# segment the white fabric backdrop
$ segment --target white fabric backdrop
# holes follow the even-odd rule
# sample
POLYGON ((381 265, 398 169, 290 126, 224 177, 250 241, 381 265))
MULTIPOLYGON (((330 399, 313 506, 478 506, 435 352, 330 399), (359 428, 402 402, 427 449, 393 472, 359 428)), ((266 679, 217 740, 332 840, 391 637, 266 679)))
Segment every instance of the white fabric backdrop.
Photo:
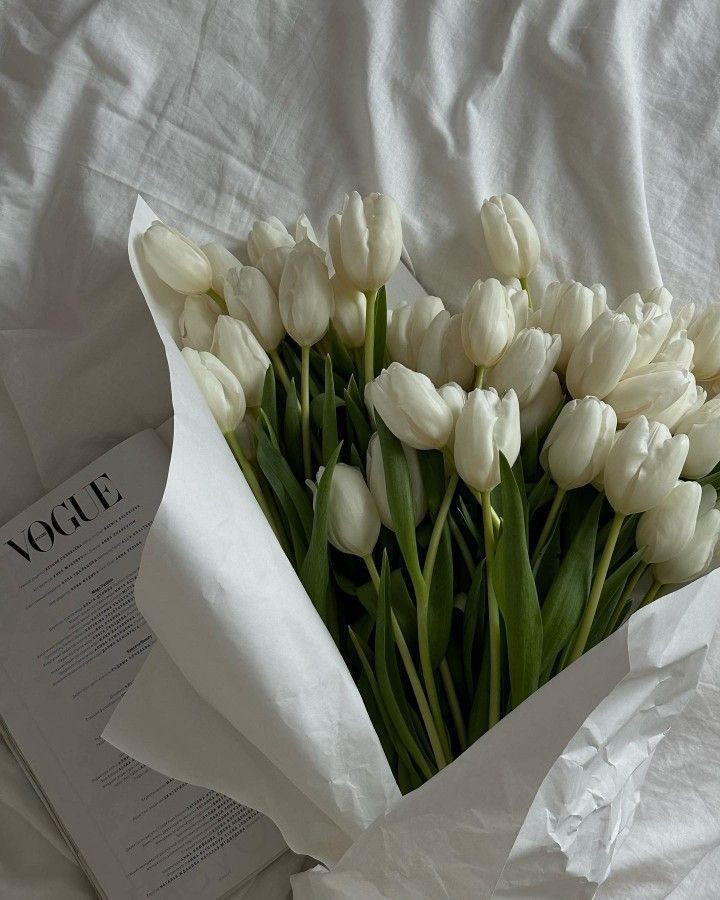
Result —
MULTIPOLYGON (((405 241, 424 286, 456 307, 473 279, 490 273, 479 226, 479 204, 489 194, 509 189, 526 203, 545 242, 544 265, 535 283, 565 277, 604 282, 613 298, 663 282, 680 298, 712 298, 718 279, 720 10, 715 0, 587 2, 307 2, 84 0, 0 0, 0 210, 0 519, 6 520, 120 439, 166 418, 169 408, 164 356, 125 257, 127 227, 138 190, 163 215, 200 239, 219 238, 232 247, 242 241, 254 216, 275 213, 290 221, 302 210, 323 224, 349 188, 390 191, 403 207, 405 241)), ((602 898, 710 897, 720 883, 720 795, 697 797, 691 772, 675 762, 691 750, 696 765, 709 771, 720 753, 720 648, 713 648, 701 693, 657 754, 637 821, 602 898)), ((4 754, 0 768, 0 897, 79 896, 78 874, 57 847, 30 791, 4 754)))

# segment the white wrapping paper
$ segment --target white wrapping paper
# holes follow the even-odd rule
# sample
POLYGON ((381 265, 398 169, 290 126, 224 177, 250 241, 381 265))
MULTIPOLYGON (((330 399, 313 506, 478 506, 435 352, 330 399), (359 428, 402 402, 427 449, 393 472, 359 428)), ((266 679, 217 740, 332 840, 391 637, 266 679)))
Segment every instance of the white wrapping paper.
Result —
POLYGON ((656 746, 694 691, 717 616, 718 575, 712 574, 641 611, 625 626, 533 696, 429 783, 401 800, 359 696, 339 654, 257 508, 175 346, 180 299, 156 279, 143 262, 136 237, 157 217, 138 199, 129 239, 130 260, 166 348, 175 412, 173 452, 165 495, 148 540, 136 589, 137 603, 161 642, 115 712, 104 736, 127 753, 173 776, 214 788, 266 813, 276 821, 293 849, 310 854, 327 866, 294 878, 295 893, 299 898, 483 896, 526 898, 590 897, 607 876, 615 854, 632 825, 644 777, 656 746))

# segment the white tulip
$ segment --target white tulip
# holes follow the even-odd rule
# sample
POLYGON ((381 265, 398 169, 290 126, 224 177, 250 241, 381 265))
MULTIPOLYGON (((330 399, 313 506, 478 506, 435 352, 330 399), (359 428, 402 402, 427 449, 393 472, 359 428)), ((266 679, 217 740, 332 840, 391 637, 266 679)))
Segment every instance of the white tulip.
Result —
POLYGON ((253 266, 262 268, 261 261, 265 254, 280 247, 286 247, 291 248, 295 242, 282 222, 274 216, 270 216, 266 221, 255 221, 247 238, 247 248, 250 259, 253 266))
POLYGON ((417 370, 427 375, 437 387, 454 381, 467 390, 472 384, 474 375, 474 366, 464 353, 461 334, 462 318, 460 314, 452 315, 446 310, 441 310, 428 326, 420 343, 416 364, 417 370))
POLYGON ((687 328, 688 336, 693 342, 695 347, 694 362, 694 371, 697 379, 702 381, 715 379, 720 373, 720 303, 713 303, 700 311, 687 328))
POLYGON ((666 497, 656 506, 640 515, 636 531, 636 543, 638 548, 642 550, 642 557, 646 563, 657 563, 666 561, 683 552, 693 536, 695 529, 702 493, 701 485, 693 481, 679 481, 666 497))
POLYGON ((233 433, 246 414, 246 401, 241 385, 233 373, 219 360, 212 354, 206 351, 198 351, 188 347, 182 349, 182 354, 214 417, 223 434, 233 433))
POLYGON ((212 341, 214 327, 221 310, 217 303, 206 294, 191 294, 186 298, 182 313, 179 318, 179 327, 182 345, 197 350, 209 351, 212 341))
POLYGON ((511 390, 501 399, 493 388, 487 390, 475 389, 470 393, 457 421, 455 432, 454 455, 457 472, 466 484, 477 492, 490 491, 500 483, 500 465, 499 456, 502 452, 511 466, 516 462, 521 443, 519 409, 516 393, 511 390))
POLYGON ((558 376, 555 372, 551 372, 548 378, 533 401, 520 410, 521 437, 523 442, 527 440, 534 433, 541 430, 558 408, 565 398, 558 376))
POLYGON ((716 494, 713 488, 707 485, 703 487, 703 496, 692 538, 680 553, 669 559, 653 566, 653 574, 656 580, 662 584, 677 584, 686 582, 705 574, 713 564, 720 537, 720 511, 715 508, 716 494))
MULTIPOLYGON (((379 436, 377 433, 372 436, 368 446, 367 455, 367 482, 377 507, 382 523, 390 529, 394 528, 392 517, 388 502, 384 468, 379 436)), ((403 444, 403 449, 409 469, 413 512, 416 527, 424 517, 427 510, 427 503, 417 451, 411 447, 403 444)))
POLYGON ((199 294, 207 292, 212 283, 212 270, 210 262, 200 247, 178 230, 159 221, 154 221, 141 237, 142 248, 147 261, 161 280, 174 290, 184 294, 199 294))
POLYGON ((294 340, 303 347, 308 347, 318 342, 326 333, 333 310, 333 293, 323 251, 307 239, 302 241, 293 248, 289 256, 281 279, 279 296, 280 314, 287 331, 294 340))
POLYGON ((481 209, 481 220, 485 239, 493 265, 504 276, 526 278, 536 267, 540 254, 540 242, 535 226, 523 206, 513 195, 505 194, 500 196, 494 196, 484 202, 481 209))
POLYGON ((665 425, 655 421, 651 422, 644 416, 637 416, 618 434, 607 456, 604 472, 604 485, 607 499, 615 511, 625 515, 646 511, 658 505, 675 486, 687 456, 689 443, 686 435, 672 436, 665 425))
POLYGON ((613 409, 601 400, 591 396, 573 400, 564 406, 553 425, 542 449, 540 459, 542 465, 562 490, 567 491, 592 483, 603 470, 615 436, 617 420, 613 409))
MULTIPOLYGON (((343 553, 364 557, 370 554, 378 540, 381 523, 379 513, 372 495, 359 469, 343 463, 337 463, 333 472, 328 509, 327 532, 329 542, 343 553)), ((319 483, 324 471, 324 466, 318 470, 316 481, 319 483)))
POLYGON ((280 314, 278 300, 268 280, 260 270, 251 266, 242 266, 230 270, 226 279, 225 298, 229 314, 247 324, 263 348, 270 351, 275 350, 285 336, 285 329, 280 314))
POLYGON ((500 396, 513 387, 518 397, 518 401, 521 409, 533 401, 540 392, 556 363, 561 349, 561 338, 557 335, 550 335, 537 328, 527 328, 517 334, 504 355, 487 375, 487 384, 497 390, 500 396))
POLYGON ((663 313, 671 312, 673 298, 669 291, 663 286, 658 286, 642 294, 642 300, 646 303, 653 303, 659 306, 663 313))
POLYGON ((283 272, 290 254, 293 248, 289 246, 280 246, 269 251, 262 256, 259 262, 258 267, 264 274, 276 294, 278 294, 283 272))
POLYGON ((573 397, 578 398, 591 395, 603 399, 617 386, 636 352, 638 329, 626 315, 607 310, 595 320, 577 342, 567 364, 566 381, 569 392, 573 397))
POLYGON ((686 332, 695 316, 695 304, 691 302, 684 305, 680 308, 674 318, 669 337, 680 332, 686 332))
POLYGON ((307 215, 304 213, 297 218, 295 233, 295 242, 298 243, 303 240, 307 239, 319 246, 315 231, 307 215))
POLYGON ((693 411, 684 415, 675 427, 675 433, 687 434, 689 441, 689 451, 682 473, 684 477, 694 479, 703 477, 713 471, 720 460, 720 397, 714 397, 693 411))
POLYGON ((528 293, 525 291, 516 289, 506 285, 511 304, 513 309, 515 325, 515 335, 530 325, 529 318, 530 314, 528 293))
POLYGON ((431 323, 438 314, 444 310, 444 305, 441 299, 433 296, 426 296, 416 300, 412 303, 403 305, 394 310, 388 325, 387 344, 391 357, 409 368, 416 369, 420 345, 431 323))
MULTIPOLYGON (((349 283, 350 280, 346 272, 342 261, 341 240, 340 232, 341 228, 342 215, 338 213, 331 216, 328 223, 328 240, 329 250, 335 274, 345 283, 349 283)), ((348 195, 345 195, 344 203, 348 202, 348 195)))
POLYGON ((250 327, 243 321, 227 316, 220 316, 216 323, 211 350, 233 373, 242 386, 247 404, 252 409, 261 405, 264 382, 267 369, 271 364, 268 356, 254 335, 250 327))
POLYGON ((362 347, 365 340, 366 314, 366 297, 351 284, 345 281, 336 273, 331 279, 334 301, 334 310, 332 316, 333 325, 340 339, 345 346, 352 349, 362 347))
POLYGON ((225 285, 224 283, 229 271, 234 268, 242 265, 241 261, 222 245, 216 242, 211 242, 202 246, 202 250, 207 257, 210 263, 212 271, 212 287, 221 297, 225 298, 225 285))
POLYGON ((625 424, 638 415, 644 415, 649 419, 663 423, 672 429, 686 412, 695 404, 697 397, 697 387, 693 374, 670 363, 652 363, 632 372, 619 383, 604 399, 615 409, 620 424, 625 424))
POLYGON ((448 446, 451 451, 454 447, 454 430, 458 419, 467 399, 467 392, 458 384, 454 382, 449 382, 438 388, 438 392, 450 409, 453 417, 453 430, 448 441, 448 446))
POLYGON ((576 281, 553 282, 546 288, 539 311, 537 324, 548 333, 561 335, 562 345, 557 368, 564 373, 574 348, 590 326, 607 308, 606 290, 601 284, 594 284, 589 288, 576 281))
POLYGON ((682 330, 677 332, 671 331, 658 352, 653 359, 653 362, 665 362, 672 363, 678 367, 683 369, 692 370, 693 366, 694 350, 694 344, 687 336, 686 330, 682 330))
POLYGON ((399 263, 402 250, 402 233, 399 208, 393 199, 386 195, 374 193, 363 198, 354 190, 343 207, 340 230, 341 250, 343 266, 349 280, 362 292, 376 291, 387 282, 399 263))
POLYGON ((496 279, 492 278, 483 282, 479 280, 473 285, 468 296, 462 316, 462 339, 465 352, 474 365, 488 367, 494 365, 506 351, 515 334, 515 321, 512 303, 506 287, 496 279))
POLYGON ((394 361, 366 386, 366 403, 379 414, 390 431, 404 443, 418 450, 441 449, 449 442, 453 426, 453 416, 451 410, 427 376, 413 371, 394 361))
POLYGON ((637 326, 638 331, 636 351, 627 368, 627 372, 643 367, 652 361, 665 341, 671 329, 673 322, 670 312, 664 312, 659 305, 649 302, 644 302, 639 294, 634 294, 626 298, 618 308, 617 312, 626 314, 631 322, 637 326))

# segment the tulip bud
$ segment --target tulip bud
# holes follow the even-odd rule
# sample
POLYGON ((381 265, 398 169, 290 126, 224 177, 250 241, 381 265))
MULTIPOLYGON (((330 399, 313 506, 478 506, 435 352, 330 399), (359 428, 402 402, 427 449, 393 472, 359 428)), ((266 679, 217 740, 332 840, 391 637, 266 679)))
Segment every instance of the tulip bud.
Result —
POLYGON ((573 397, 578 398, 591 395, 603 399, 617 386, 635 354, 639 329, 626 315, 607 310, 596 319, 577 342, 567 364, 566 379, 568 390, 573 397))
POLYGON ((454 448, 454 430, 459 416, 464 406, 467 399, 467 393, 459 384, 452 382, 448 382, 438 388, 438 393, 446 403, 451 411, 453 419, 453 430, 448 441, 448 446, 452 451, 454 448))
POLYGON ((179 327, 182 345, 197 350, 209 350, 211 346, 215 324, 221 312, 220 308, 214 300, 206 294, 191 294, 186 299, 179 321, 179 327))
POLYGON ((144 254, 147 261, 161 280, 173 289, 184 294, 201 294, 207 292, 212 282, 212 270, 210 262, 200 247, 178 230, 159 221, 154 221, 144 233, 141 240, 144 254))
MULTIPOLYGON (((337 463, 333 472, 328 509, 327 531, 328 541, 341 552, 361 557, 369 555, 374 548, 379 536, 381 522, 377 507, 370 491, 359 469, 343 463, 337 463)), ((321 467, 317 474, 317 483, 321 478, 325 467, 321 467)))
POLYGON ((677 367, 683 369, 691 370, 693 366, 694 348, 694 344, 687 336, 686 330, 682 330, 678 332, 671 331, 658 352, 653 359, 654 363, 663 362, 672 363, 677 367))
POLYGON ((672 429, 680 419, 695 403, 697 396, 697 388, 694 376, 686 370, 679 369, 671 363, 652 363, 633 372, 625 378, 604 398, 615 409, 619 424, 625 424, 638 415, 643 415, 650 420, 658 421, 672 429))
POLYGON ((720 460, 720 397, 715 397, 681 418, 675 429, 675 434, 688 434, 689 444, 689 451, 682 473, 685 478, 701 478, 713 471, 720 460))
POLYGON ((275 350, 285 336, 285 331, 280 314, 278 300, 268 280, 260 270, 251 266, 243 266, 230 269, 226 281, 225 298, 230 315, 246 323, 265 350, 275 350))
POLYGON ((659 504, 641 515, 636 530, 636 543, 638 548, 642 550, 642 557, 646 563, 658 563, 668 560, 681 553, 693 537, 702 494, 701 486, 695 481, 680 481, 659 504))
POLYGON ((350 282, 363 292, 376 291, 387 282, 397 267, 402 251, 402 233, 399 209, 391 197, 376 193, 363 198, 354 190, 343 207, 340 230, 341 250, 343 266, 350 282))
POLYGON ((490 491, 500 483, 500 471, 499 454, 503 453, 510 465, 515 464, 521 445, 519 414, 519 408, 516 393, 512 389, 501 399, 493 388, 487 390, 477 389, 470 393, 458 419, 455 431, 454 457, 458 474, 469 487, 478 492, 490 491))
POLYGON ((331 315, 333 311, 333 293, 323 251, 310 241, 306 239, 297 244, 290 253, 281 279, 279 299, 281 317, 287 331, 300 346, 307 347, 317 343, 324 335, 328 328, 331 315))
POLYGON ((465 352, 474 365, 488 367, 493 365, 502 357, 512 340, 515 332, 515 324, 513 308, 507 289, 497 280, 493 278, 483 281, 477 281, 470 290, 462 316, 462 339, 465 352))
POLYGON ((247 243, 248 254, 253 266, 262 268, 261 261, 266 254, 280 247, 292 248, 295 242, 282 222, 274 216, 270 216, 266 221, 255 221, 248 236, 247 243))
MULTIPOLYGON (((369 443, 367 453, 367 482, 376 505, 383 524, 390 529, 394 528, 392 517, 388 502, 384 468, 379 436, 374 434, 369 443)), ((427 503, 417 451, 403 444, 403 449, 408 465, 415 525, 417 526, 424 517, 427 510, 427 503)))
POLYGON ((667 560, 653 566, 653 574, 656 580, 662 584, 677 584, 687 582, 704 574, 712 567, 720 536, 720 511, 715 508, 716 492, 711 486, 705 485, 702 489, 702 498, 692 538, 678 554, 667 560))
POLYGON ((348 282, 342 280, 337 273, 330 279, 332 287, 334 302, 334 310, 332 316, 333 325, 344 346, 352 349, 362 347, 365 340, 366 314, 366 300, 365 295, 348 282))
POLYGON ((388 326, 387 343, 390 354, 394 361, 400 362, 409 368, 416 369, 420 346, 427 330, 437 315, 444 310, 444 304, 440 298, 429 296, 425 296, 409 304, 405 304, 394 310, 388 326))
POLYGON ((221 297, 225 298, 225 285, 224 283, 229 271, 234 268, 242 265, 241 261, 222 245, 216 242, 204 244, 201 249, 207 257, 210 263, 212 271, 212 287, 221 297))
POLYGON ((441 449, 447 444, 452 432, 453 420, 452 412, 427 376, 413 371, 394 361, 366 386, 366 401, 380 416, 390 431, 402 442, 418 450, 441 449))
POLYGON ((276 295, 279 293, 279 288, 283 272, 288 258, 293 248, 288 246, 281 246, 269 251, 262 256, 258 266, 267 279, 276 295))
POLYGON ((671 329, 673 321, 670 313, 662 311, 661 307, 654 303, 644 303, 639 294, 633 294, 626 298, 618 308, 617 312, 626 314, 631 322, 637 326, 637 345, 635 353, 627 368, 627 372, 640 368, 651 362, 666 339, 671 329))
POLYGON ((182 354, 214 417, 223 434, 234 432, 245 415, 246 407, 245 397, 239 381, 227 367, 211 353, 186 347, 182 350, 182 354))
POLYGON ((595 284, 589 288, 577 282, 568 281, 560 283, 551 283, 546 289, 539 312, 539 326, 549 334, 560 334, 562 343, 557 368, 564 373, 571 355, 577 344, 593 322, 607 309, 606 290, 601 284, 595 284))
POLYGON ((511 286, 506 286, 513 310, 515 323, 515 335, 530 325, 529 318, 530 311, 529 308, 529 300, 527 292, 522 290, 518 290, 511 286))
POLYGON ((700 311, 687 328, 688 336, 693 342, 695 347, 694 360, 694 371, 697 379, 702 381, 711 380, 720 375, 720 303, 713 303, 700 311))
POLYGON ((558 376, 555 372, 551 372, 549 376, 533 401, 521 409, 520 414, 521 438, 524 443, 532 434, 541 430, 565 399, 558 376))
POLYGON ((556 363, 561 349, 561 338, 557 335, 550 335, 537 328, 527 328, 517 334, 504 355, 488 374, 487 379, 488 386, 493 387, 502 395, 511 388, 515 389, 521 409, 533 401, 544 385, 556 363))
POLYGON ((513 195, 505 194, 501 196, 494 196, 484 202, 481 209, 481 220, 485 239, 493 265, 504 276, 526 278, 536 267, 540 254, 540 242, 535 226, 523 206, 513 195))
POLYGON ((474 374, 474 366, 464 353, 461 334, 462 316, 458 314, 452 316, 447 310, 443 310, 436 315, 427 328, 420 342, 417 358, 417 370, 427 375, 437 387, 454 381, 466 389, 472 385, 474 374))
POLYGON ((546 440, 540 456, 541 463, 562 490, 567 491, 592 483, 603 470, 615 436, 616 417, 612 408, 597 398, 590 396, 573 400, 563 407, 546 440))
POLYGON ((298 243, 306 239, 319 246, 319 244, 313 227, 307 215, 304 213, 297 218, 295 233, 295 242, 298 243))
POLYGON ((625 515, 646 511, 659 504, 675 486, 687 456, 689 443, 686 435, 672 436, 665 425, 655 421, 649 422, 645 416, 640 415, 633 419, 616 437, 607 457, 604 473, 604 483, 607 499, 615 511, 625 515))
MULTIPOLYGON (((335 274, 345 283, 350 283, 350 280, 346 272, 342 261, 341 242, 340 232, 341 228, 342 215, 338 213, 331 216, 328 223, 328 240, 329 250, 335 274)), ((348 203, 348 195, 345 195, 344 203, 348 203)))
POLYGON ((261 405, 264 382, 267 369, 270 364, 270 359, 255 337, 250 327, 243 321, 224 315, 217 318, 211 350, 230 370, 242 385, 247 404, 252 409, 261 405))

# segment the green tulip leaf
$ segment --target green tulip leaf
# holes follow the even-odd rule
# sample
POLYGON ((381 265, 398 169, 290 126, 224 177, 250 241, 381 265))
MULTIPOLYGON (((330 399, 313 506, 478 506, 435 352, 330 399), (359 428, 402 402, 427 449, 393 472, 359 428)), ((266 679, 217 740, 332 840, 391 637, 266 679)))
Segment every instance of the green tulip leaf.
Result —
POLYGON ((504 455, 500 453, 501 487, 503 524, 493 561, 493 580, 499 608, 505 624, 510 680, 510 707, 515 708, 537 689, 539 683, 543 636, 542 619, 537 592, 530 564, 527 546, 524 509, 521 494, 512 471, 504 455))
POLYGON ((277 400, 276 381, 274 369, 272 365, 267 368, 264 380, 261 403, 261 411, 266 418, 272 432, 277 436, 279 432, 277 406, 277 400))
POLYGON ((463 664, 466 687, 469 697, 474 696, 475 686, 475 659, 476 647, 482 639, 485 607, 484 601, 485 593, 485 563, 483 559, 476 567, 466 599, 463 617, 462 645, 463 651, 463 664))
POLYGON ((295 476, 301 481, 304 477, 304 468, 302 451, 301 418, 300 406, 294 378, 290 384, 286 400, 283 431, 285 455, 295 476))
POLYGON ((387 309, 386 290, 384 284, 379 290, 376 298, 375 307, 374 336, 374 373, 377 374, 383 369, 385 361, 386 340, 387 328, 387 309))
MULTIPOLYGON (((387 428, 380 415, 376 412, 376 420, 383 462, 388 503, 398 543, 413 584, 417 585, 422 579, 417 546, 410 474, 406 457, 400 440, 387 428)), ((450 594, 452 598, 452 585, 450 594)))
POLYGON ((439 544, 429 591, 428 620, 428 628, 432 668, 437 668, 445 657, 450 639, 454 601, 453 564, 452 545, 449 525, 445 523, 439 544))
POLYGON ((550 670, 562 648, 566 645, 580 621, 585 604, 589 596, 593 573, 594 552, 600 513, 603 501, 602 495, 598 495, 585 516, 560 564, 559 569, 551 585, 542 608, 543 640, 542 661, 541 665, 543 672, 550 670))
POLYGON ((444 461, 442 452, 438 450, 417 451, 421 475, 431 517, 435 519, 443 498, 446 486, 444 461))
POLYGON ((335 328, 331 323, 329 330, 330 342, 330 351, 332 358, 334 370, 343 376, 347 380, 353 375, 354 369, 353 361, 350 355, 340 339, 335 328))
POLYGON ((325 377, 322 425, 322 453, 323 465, 327 464, 339 442, 335 392, 331 357, 327 355, 325 362, 325 377))
POLYGON ((257 454, 257 461, 260 468, 277 497, 286 513, 292 507, 302 528, 306 541, 310 539, 313 522, 313 511, 308 493, 298 481, 285 458, 273 445, 268 437, 261 431, 258 435, 257 454))
POLYGON ((642 560, 643 549, 637 549, 632 555, 610 573, 604 583, 597 609, 586 647, 588 650, 602 640, 606 630, 613 616, 628 579, 642 560))

